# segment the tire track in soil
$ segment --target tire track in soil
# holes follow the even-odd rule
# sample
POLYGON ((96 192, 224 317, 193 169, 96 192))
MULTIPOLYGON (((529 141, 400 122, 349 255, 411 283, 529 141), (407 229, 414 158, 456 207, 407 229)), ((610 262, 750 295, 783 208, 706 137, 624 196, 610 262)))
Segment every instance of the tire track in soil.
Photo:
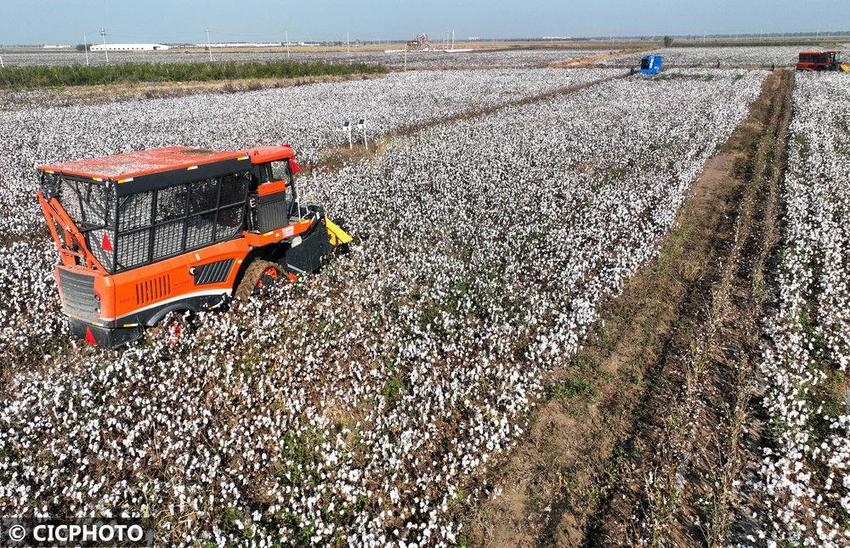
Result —
POLYGON ((507 462, 494 472, 492 481, 503 494, 466 510, 464 531, 472 545, 499 546, 633 544, 643 539, 680 544, 716 543, 725 537, 730 513, 740 504, 733 489, 747 450, 739 442, 749 415, 750 376, 756 358, 757 322, 763 301, 761 290, 766 262, 776 238, 777 182, 781 176, 793 74, 782 70, 768 77, 748 117, 707 165, 679 213, 676 228, 664 239, 659 257, 630 280, 622 294, 602 308, 600 319, 570 367, 552 374, 550 387, 579 378, 597 388, 597 393, 563 401, 553 389, 532 418, 527 439, 517 447, 507 462), (700 501, 713 492, 715 504, 709 513, 700 501), (703 516, 710 525, 693 528, 693 516, 703 516), (735 366, 743 358, 747 367, 735 366), (716 480, 722 488, 710 489, 716 480))

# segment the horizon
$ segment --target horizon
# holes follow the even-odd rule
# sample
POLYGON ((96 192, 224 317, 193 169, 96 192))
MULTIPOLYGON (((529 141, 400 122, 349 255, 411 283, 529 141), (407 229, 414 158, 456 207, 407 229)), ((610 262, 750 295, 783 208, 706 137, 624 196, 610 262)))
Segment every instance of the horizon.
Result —
MULTIPOLYGON (((587 36, 523 36, 496 38, 483 36, 455 37, 455 42, 468 42, 473 41, 492 42, 585 42, 626 41, 659 41, 668 36, 677 40, 698 41, 702 39, 713 40, 731 39, 786 38, 839 38, 850 37, 850 30, 838 30, 834 31, 809 31, 766 33, 708 34, 675 34, 639 35, 587 36)), ((145 44, 149 43, 178 46, 205 46, 205 40, 188 41, 156 41, 152 42, 125 40, 107 40, 107 44, 145 44)), ((65 41, 55 41, 53 42, 9 43, 0 42, 0 47, 36 47, 58 45, 73 47, 83 42, 65 41)), ((412 35, 407 38, 378 38, 370 40, 350 38, 350 44, 391 44, 402 43, 415 37, 412 35)), ((285 40, 275 41, 247 40, 210 40, 211 45, 228 44, 254 44, 285 45, 285 40)), ((307 38, 296 40, 290 38, 290 45, 299 45, 297 43, 326 45, 337 44, 345 44, 346 39, 314 40, 307 38)), ((432 41, 439 42, 445 39, 445 32, 443 36, 426 33, 432 41)), ((88 39, 88 46, 95 46, 101 43, 97 39, 98 33, 88 39)), ((753 42, 753 46, 763 45, 768 46, 773 44, 753 42)))
POLYGON ((729 37, 846 35, 850 30, 837 28, 850 18, 850 5, 839 0, 814 0, 803 5, 789 0, 777 0, 765 9, 764 2, 720 0, 708 6, 696 0, 647 0, 637 3, 624 0, 610 0, 594 3, 536 0, 526 3, 520 13, 506 1, 471 0, 460 5, 446 0, 436 0, 426 6, 404 0, 349 1, 327 0, 306 5, 283 1, 251 0, 237 4, 223 0, 190 1, 177 4, 163 0, 149 0, 144 4, 120 0, 109 2, 105 0, 4 0, 0 6, 0 45, 80 44, 85 34, 89 43, 100 42, 100 28, 106 29, 108 43, 134 43, 195 44, 206 42, 206 29, 210 29, 211 43, 284 42, 287 34, 290 42, 362 42, 398 42, 425 31, 437 42, 454 29, 458 42, 475 36, 484 41, 529 40, 558 36, 575 40, 677 37, 729 37))

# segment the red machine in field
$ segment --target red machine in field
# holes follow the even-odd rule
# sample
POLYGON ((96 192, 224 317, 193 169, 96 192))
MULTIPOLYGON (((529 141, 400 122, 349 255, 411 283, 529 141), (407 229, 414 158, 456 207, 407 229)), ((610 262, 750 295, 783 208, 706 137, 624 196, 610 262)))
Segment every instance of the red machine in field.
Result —
POLYGON ((323 206, 305 203, 296 193, 295 176, 299 169, 290 146, 272 146, 239 151, 220 151, 183 147, 170 147, 39 167, 42 185, 38 197, 61 260, 54 269, 64 312, 69 318, 72 333, 96 345, 114 346, 140 337, 146 327, 158 325, 168 314, 216 308, 232 295, 245 297, 278 280, 318 270, 334 247, 349 243, 352 238, 325 216, 323 206))
POLYGON ((799 71, 831 71, 850 72, 850 66, 841 62, 841 52, 832 50, 831 51, 815 52, 801 52, 795 68, 799 71))

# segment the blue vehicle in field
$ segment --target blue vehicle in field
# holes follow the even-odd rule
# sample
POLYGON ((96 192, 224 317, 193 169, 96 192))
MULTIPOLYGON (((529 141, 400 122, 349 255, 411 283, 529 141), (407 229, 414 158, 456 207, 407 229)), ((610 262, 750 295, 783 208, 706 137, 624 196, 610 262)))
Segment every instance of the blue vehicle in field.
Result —
POLYGON ((662 71, 663 61, 663 57, 659 55, 647 55, 642 58, 640 70, 640 74, 651 75, 656 75, 662 71))

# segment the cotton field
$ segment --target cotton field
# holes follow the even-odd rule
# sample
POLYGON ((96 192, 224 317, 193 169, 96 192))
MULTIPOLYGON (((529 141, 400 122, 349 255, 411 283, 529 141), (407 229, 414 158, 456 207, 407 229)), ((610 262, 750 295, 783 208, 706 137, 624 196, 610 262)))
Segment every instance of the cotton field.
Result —
MULTIPOLYGON (((358 62, 379 63, 398 69, 406 67, 410 69, 470 69, 493 68, 537 68, 560 62, 613 53, 605 50, 572 50, 545 49, 535 50, 475 51, 450 53, 438 52, 420 52, 408 53, 406 63, 404 53, 388 53, 357 56, 358 62)), ((316 59, 333 59, 313 54, 316 59)))
POLYGON ((62 320, 51 313, 45 321, 31 324, 31 319, 56 310, 55 290, 50 266, 56 254, 47 240, 43 215, 35 205, 33 193, 37 187, 36 166, 51 162, 176 144, 239 149, 263 143, 292 142, 304 163, 316 162, 320 149, 348 142, 347 133, 342 131, 342 122, 366 118, 368 139, 374 140, 388 131, 476 109, 491 107, 556 89, 621 75, 623 71, 543 70, 471 71, 396 74, 380 79, 253 92, 236 95, 209 95, 171 99, 146 100, 81 107, 37 107, 0 113, 0 125, 8 131, 2 165, 0 207, 19 213, 0 219, 0 255, 6 265, 40 264, 39 268, 9 268, 2 277, 9 296, 0 306, 1 331, 6 340, 21 342, 0 347, 0 354, 13 361, 23 356, 38 357, 30 345, 40 345, 39 337, 63 336, 62 320), (29 331, 21 331, 21 326, 29 324, 29 331), (19 239, 34 243, 25 246, 19 239))
MULTIPOLYGON (((340 52, 292 53, 288 56, 283 52, 227 52, 213 51, 214 61, 235 61, 258 62, 288 60, 307 62, 320 61, 339 63, 376 63, 399 69, 406 66, 410 69, 470 69, 493 68, 540 68, 556 62, 603 54, 605 50, 572 50, 545 49, 541 50, 509 50, 489 51, 485 50, 447 53, 439 51, 409 51, 405 62, 404 52, 340 52)), ((48 66, 81 65, 86 63, 85 52, 40 53, 11 53, 3 54, 4 63, 8 66, 48 66)), ((142 53, 109 52, 110 63, 196 63, 209 61, 209 54, 205 52, 184 53, 167 51, 142 53)), ((103 53, 90 52, 89 64, 106 64, 106 58, 103 53)))
MULTIPOLYGON (((689 47, 661 48, 650 53, 664 56, 665 65, 674 66, 693 67, 697 66, 708 67, 714 67, 719 59, 722 67, 769 67, 773 65, 779 67, 792 65, 796 63, 801 47, 779 46, 721 47, 689 47)), ((603 63, 607 66, 633 66, 638 65, 642 54, 636 53, 607 60, 603 63)), ((803 48, 819 50, 823 48, 803 48)))
POLYGON ((778 312, 771 320, 766 333, 770 342, 764 349, 762 371, 768 390, 764 401, 772 422, 770 443, 763 447, 762 486, 768 504, 763 517, 767 535, 797 545, 847 545, 850 541, 850 418, 845 375, 850 365, 850 287, 847 282, 850 247, 850 114, 843 107, 850 98, 846 74, 816 75, 809 74, 797 76, 788 166, 784 191, 787 223, 778 277, 778 312))
POLYGON ((432 127, 392 139, 376 157, 335 170, 319 170, 300 183, 359 237, 354 250, 316 275, 220 313, 200 314, 194 332, 175 343, 160 338, 109 351, 65 340, 50 270, 54 255, 45 235, 29 235, 41 223, 31 197, 36 163, 175 143, 220 147, 289 141, 309 159, 343 139, 334 129, 343 118, 367 115, 373 135, 420 121, 613 75, 593 70, 482 72, 392 76, 388 79, 219 96, 143 101, 89 107, 37 108, 0 115, 12 139, 4 141, 3 206, 17 212, 3 221, 4 249, 3 359, 8 378, 0 415, 0 506, 4 515, 153 516, 160 543, 416 545, 454 545, 463 533, 453 514, 460 501, 478 496, 487 471, 524 433, 524 420, 540 395, 544 373, 565 364, 596 317, 600 301, 617 292, 632 273, 653 256, 704 163, 746 116, 767 73, 758 71, 684 71, 675 79, 614 78, 577 92, 432 127))
POLYGON ((792 65, 796 63, 800 47, 790 46, 753 46, 751 47, 733 47, 719 48, 713 47, 663 48, 657 51, 672 65, 691 65, 714 66, 717 60, 721 61, 721 66, 739 66, 743 65, 764 67, 769 65, 784 66, 792 65))
MULTIPOLYGON (((320 149, 348 142, 348 134, 342 130, 343 122, 365 119, 368 139, 379 138, 386 132, 477 109, 490 107, 568 86, 578 85, 624 74, 616 69, 607 71, 539 69, 512 71, 459 71, 455 72, 392 74, 384 78, 259 91, 234 95, 217 95, 149 100, 71 108, 32 108, 0 113, 0 125, 9 129, 10 139, 5 140, 8 154, 3 160, 3 177, 10 177, 0 201, 4 208, 31 201, 24 191, 36 187, 32 176, 35 166, 64 159, 103 155, 179 143, 189 145, 238 149, 262 143, 292 142, 304 162, 316 162, 320 149), (80 142, 70 143, 68 135, 81 134, 80 142)), ((43 223, 39 210, 20 207, 25 218, 5 218, 0 223, 5 233, 19 234, 29 230, 33 223, 43 223)))
MULTIPOLYGON (((801 48, 781 46, 661 48, 666 68, 658 77, 629 73, 646 52, 540 49, 446 53, 297 53, 292 59, 386 64, 392 71, 379 77, 252 91, 202 91, 178 98, 98 98, 94 105, 47 90, 7 92, 0 116, 0 387, 0 516, 151 518, 158 545, 462 546, 469 544, 685 544, 850 545, 850 286, 850 75, 835 73, 787 73, 801 48), (150 329, 141 340, 110 350, 71 337, 53 275, 58 255, 35 197, 38 165, 174 145, 226 150, 290 142, 306 170, 298 178, 299 197, 320 204, 355 237, 349 254, 336 256, 318 272, 189 318, 180 335, 150 329), (552 437, 572 438, 579 425, 593 453, 582 453, 582 444, 547 445, 552 437), (554 69, 558 62, 593 57, 596 68, 554 69), (738 313, 753 343, 740 343, 733 316, 738 313), (368 152, 359 127, 349 136, 342 123, 364 120, 368 152), (499 511, 475 513, 507 492, 499 511), (529 537, 499 536, 504 530, 527 528, 529 537)), ((3 54, 7 66, 85 63, 82 52, 3 54)), ((109 54, 112 62, 202 62, 208 56, 173 52, 109 54)), ((284 58, 285 54, 212 52, 217 60, 258 61, 284 58)))

